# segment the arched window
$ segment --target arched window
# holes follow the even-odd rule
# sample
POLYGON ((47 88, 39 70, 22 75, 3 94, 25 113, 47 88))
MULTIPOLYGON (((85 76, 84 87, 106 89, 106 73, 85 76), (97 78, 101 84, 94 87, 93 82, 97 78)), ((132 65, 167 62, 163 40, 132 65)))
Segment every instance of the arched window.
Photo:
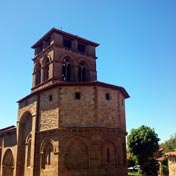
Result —
POLYGON ((62 79, 65 81, 72 81, 73 73, 73 68, 72 70, 73 66, 71 64, 70 59, 68 58, 64 58, 64 62, 62 66, 62 79))
POLYGON ((79 82, 83 82, 91 80, 90 79, 89 71, 85 63, 84 62, 80 62, 79 66, 78 73, 79 82))
POLYGON ((47 57, 45 57, 44 60, 43 75, 43 81, 44 81, 48 80, 49 76, 49 58, 47 57))
POLYGON ((49 142, 50 143, 46 143, 43 149, 42 162, 42 169, 44 169, 50 165, 52 164, 52 160, 53 150, 53 145, 49 142))
POLYGON ((35 85, 39 85, 41 82, 41 65, 42 64, 38 63, 35 68, 35 85))

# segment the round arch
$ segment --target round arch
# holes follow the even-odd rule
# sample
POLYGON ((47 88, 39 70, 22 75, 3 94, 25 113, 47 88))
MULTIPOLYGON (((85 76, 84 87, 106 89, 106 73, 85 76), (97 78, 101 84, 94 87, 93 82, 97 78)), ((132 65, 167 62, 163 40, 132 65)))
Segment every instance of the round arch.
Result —
POLYGON ((90 68, 89 64, 85 61, 81 59, 78 63, 78 78, 80 82, 83 82, 90 81, 90 68))
POLYGON ((4 155, 2 164, 3 166, 2 172, 2 176, 13 176, 13 174, 14 170, 13 172, 14 166, 14 159, 13 154, 11 149, 7 149, 4 155))
POLYGON ((56 150, 56 146, 53 140, 51 139, 46 139, 42 141, 40 147, 40 152, 43 153, 44 151, 45 146, 48 144, 52 144, 54 153, 56 150))
POLYGON ((25 170, 25 166, 30 165, 31 146, 31 140, 29 140, 32 136, 31 137, 32 127, 32 115, 29 111, 25 111, 20 118, 19 122, 18 131, 18 140, 17 157, 17 175, 24 176, 25 170), (28 145, 26 145, 27 143, 25 142, 29 142, 28 145))
POLYGON ((50 71, 49 67, 50 63, 50 59, 47 55, 43 58, 42 58, 41 62, 42 68, 42 81, 45 81, 49 79, 49 71, 50 73, 49 69, 50 71))
POLYGON ((88 169, 89 167, 89 162, 90 164, 89 157, 89 143, 85 138, 76 136, 77 137, 72 138, 66 145, 65 160, 66 168, 71 169, 77 170, 82 169, 88 169), (77 162, 75 162, 75 159, 77 159, 77 162))
POLYGON ((63 57, 61 63, 62 61, 62 80, 65 81, 73 81, 75 78, 75 66, 74 59, 71 58, 73 57, 71 57, 67 55, 63 57))
POLYGON ((75 66, 76 64, 76 59, 74 58, 75 57, 70 54, 66 53, 61 56, 61 60, 60 60, 63 64, 64 60, 65 59, 67 59, 65 58, 69 59, 70 63, 75 66))
POLYGON ((54 141, 51 139, 45 139, 47 140, 43 140, 40 147, 41 159, 41 169, 52 168, 53 163, 54 159, 54 153, 56 150, 56 146, 55 148, 54 141))
POLYGON ((77 64, 78 66, 81 65, 85 66, 88 70, 90 69, 90 65, 87 61, 82 58, 80 58, 79 60, 78 58, 77 64))

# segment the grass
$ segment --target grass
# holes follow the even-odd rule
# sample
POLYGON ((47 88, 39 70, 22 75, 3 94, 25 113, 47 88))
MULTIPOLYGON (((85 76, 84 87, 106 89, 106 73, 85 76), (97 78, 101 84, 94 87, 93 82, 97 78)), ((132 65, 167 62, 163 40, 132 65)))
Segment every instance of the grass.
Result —
POLYGON ((145 176, 137 172, 128 172, 128 176, 145 176))

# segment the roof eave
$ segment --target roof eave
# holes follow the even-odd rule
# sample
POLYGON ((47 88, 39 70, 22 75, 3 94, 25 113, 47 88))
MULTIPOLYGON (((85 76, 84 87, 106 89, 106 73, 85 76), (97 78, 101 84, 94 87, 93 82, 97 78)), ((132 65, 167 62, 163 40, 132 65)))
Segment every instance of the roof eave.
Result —
POLYGON ((71 38, 75 38, 86 43, 90 43, 88 44, 92 45, 96 47, 100 45, 99 44, 83 38, 76 35, 71 34, 55 28, 52 28, 42 37, 33 45, 32 46, 31 48, 35 49, 35 48, 39 46, 43 40, 53 33, 55 32, 60 34, 64 34, 62 35, 67 36, 71 38))

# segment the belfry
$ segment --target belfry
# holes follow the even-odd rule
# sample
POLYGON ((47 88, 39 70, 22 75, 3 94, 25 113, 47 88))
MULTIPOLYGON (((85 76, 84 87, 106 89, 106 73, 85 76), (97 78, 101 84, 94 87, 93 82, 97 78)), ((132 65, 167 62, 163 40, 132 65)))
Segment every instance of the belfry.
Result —
POLYGON ((96 48, 99 44, 75 35, 53 28, 47 33, 32 46, 34 50, 32 81, 31 93, 18 101, 19 106, 18 110, 17 125, 8 127, 0 130, 0 175, 5 176, 127 176, 126 147, 125 136, 126 138, 125 99, 130 97, 123 87, 97 81, 96 58, 96 48))

